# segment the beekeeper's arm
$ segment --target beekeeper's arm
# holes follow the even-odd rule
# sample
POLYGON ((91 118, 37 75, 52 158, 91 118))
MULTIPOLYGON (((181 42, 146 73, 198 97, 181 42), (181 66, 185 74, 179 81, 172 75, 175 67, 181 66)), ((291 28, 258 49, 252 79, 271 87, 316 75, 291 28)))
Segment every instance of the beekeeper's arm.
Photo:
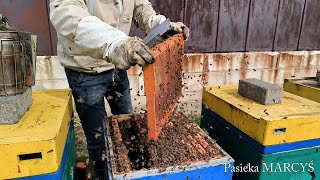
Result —
MULTIPOLYGON (((134 17, 134 21, 137 26, 141 29, 148 33, 153 29, 159 25, 166 20, 166 17, 162 15, 156 14, 156 13, 152 7, 151 3, 147 0, 136 0, 135 2, 134 17)), ((171 24, 171 28, 174 33, 183 33, 185 40, 187 40, 189 36, 189 28, 186 26, 181 22, 172 22, 171 24)))
POLYGON ((144 65, 146 61, 148 63, 154 63, 152 55, 147 47, 142 43, 140 39, 128 37, 126 34, 103 22, 99 18, 90 15, 84 0, 53 0, 50 4, 50 19, 58 34, 71 41, 81 48, 81 52, 77 52, 77 55, 90 56, 97 59, 103 59, 114 64, 118 68, 123 69, 127 69, 135 64, 144 65))

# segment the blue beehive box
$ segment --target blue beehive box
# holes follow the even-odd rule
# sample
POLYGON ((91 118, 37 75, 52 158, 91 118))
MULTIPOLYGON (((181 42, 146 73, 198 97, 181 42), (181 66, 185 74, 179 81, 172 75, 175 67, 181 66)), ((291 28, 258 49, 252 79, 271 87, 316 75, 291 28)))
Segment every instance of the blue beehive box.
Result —
POLYGON ((73 123, 70 123, 70 127, 68 135, 65 146, 61 163, 58 171, 54 173, 40 175, 28 177, 21 178, 15 179, 18 180, 73 180, 74 178, 74 173, 76 153, 75 148, 75 135, 73 123))

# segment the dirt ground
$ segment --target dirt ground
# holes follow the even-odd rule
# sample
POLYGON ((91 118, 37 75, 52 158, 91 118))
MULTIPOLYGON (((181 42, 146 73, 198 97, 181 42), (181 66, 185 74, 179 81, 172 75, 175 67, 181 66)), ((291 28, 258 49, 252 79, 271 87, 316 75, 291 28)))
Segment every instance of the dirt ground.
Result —
POLYGON ((112 121, 111 135, 113 143, 114 158, 112 164, 117 171, 117 173, 124 173, 136 170, 157 168, 162 169, 172 166, 188 165, 192 162, 205 161, 212 159, 219 158, 223 156, 222 152, 216 148, 216 146, 212 142, 208 140, 206 135, 199 129, 195 123, 194 123, 181 113, 174 113, 170 118, 159 137, 158 141, 149 141, 147 135, 147 118, 126 121, 122 121, 116 124, 112 121))

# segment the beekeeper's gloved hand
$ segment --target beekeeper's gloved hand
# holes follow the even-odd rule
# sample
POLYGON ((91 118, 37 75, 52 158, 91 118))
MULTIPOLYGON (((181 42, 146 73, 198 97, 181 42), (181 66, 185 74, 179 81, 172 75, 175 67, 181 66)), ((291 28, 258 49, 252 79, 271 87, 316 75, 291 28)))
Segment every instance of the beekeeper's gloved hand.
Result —
POLYGON ((112 43, 109 48, 107 54, 108 52, 108 59, 119 69, 126 70, 133 66, 137 64, 141 66, 145 65, 146 63, 150 64, 154 63, 154 58, 151 52, 147 46, 143 44, 142 40, 137 37, 129 37, 125 38, 122 38, 112 43))
MULTIPOLYGON (((183 33, 185 41, 186 40, 188 40, 190 32, 190 29, 185 25, 181 22, 171 22, 171 30, 168 32, 162 37, 158 40, 162 41, 176 34, 183 33), (161 39, 162 38, 164 39, 161 39)), ((147 34, 148 34, 155 28, 168 19, 165 16, 156 14, 149 18, 148 25, 149 28, 146 29, 147 34)))
POLYGON ((171 31, 175 33, 176 34, 183 33, 184 39, 187 40, 188 40, 190 33, 190 29, 185 25, 181 22, 171 22, 171 31))

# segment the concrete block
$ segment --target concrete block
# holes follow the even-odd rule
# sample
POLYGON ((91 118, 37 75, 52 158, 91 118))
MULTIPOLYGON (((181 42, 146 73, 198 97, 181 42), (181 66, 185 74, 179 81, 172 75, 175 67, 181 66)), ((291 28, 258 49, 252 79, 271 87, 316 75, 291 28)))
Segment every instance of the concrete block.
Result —
POLYGON ((272 84, 256 79, 249 79, 245 80, 240 80, 239 82, 239 86, 238 93, 242 96, 257 102, 258 103, 265 105, 279 104, 282 102, 283 92, 283 87, 282 87, 272 84))
POLYGON ((27 88, 27 90, 22 94, 15 95, 9 96, 0 96, 1 101, 0 106, 0 124, 13 124, 18 123, 23 116, 28 110, 32 103, 32 92, 31 88, 27 88))

